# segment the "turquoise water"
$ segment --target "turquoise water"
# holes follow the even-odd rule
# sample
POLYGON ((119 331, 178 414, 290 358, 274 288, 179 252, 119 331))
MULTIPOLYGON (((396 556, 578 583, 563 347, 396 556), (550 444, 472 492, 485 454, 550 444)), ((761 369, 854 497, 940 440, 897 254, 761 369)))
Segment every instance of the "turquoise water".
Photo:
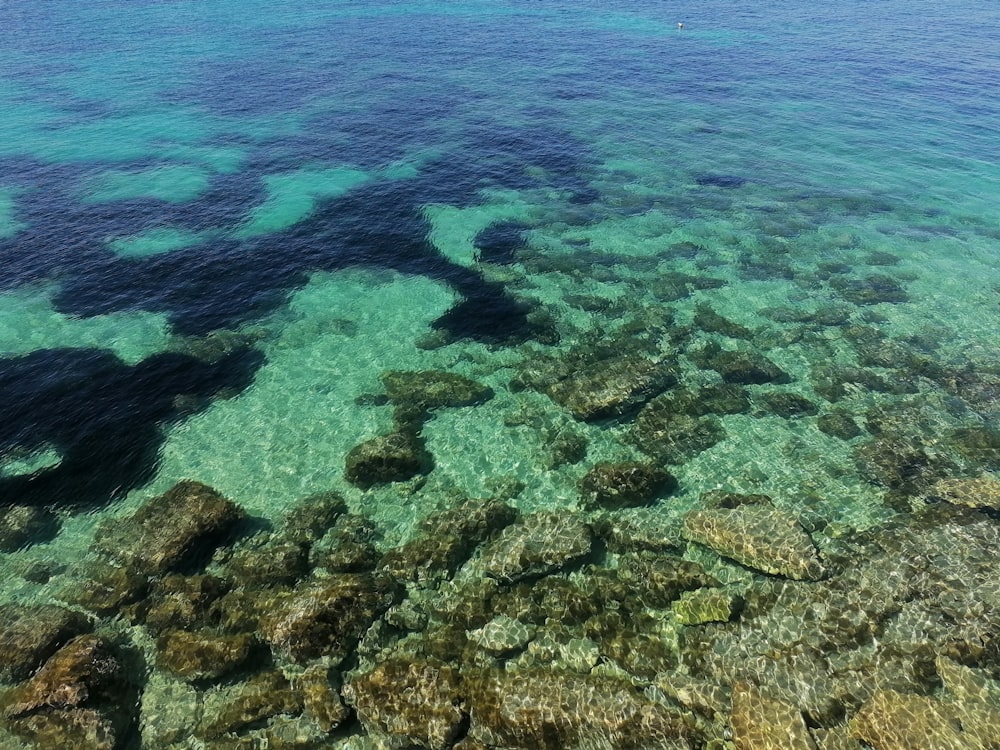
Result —
MULTIPOLYGON (((799 521, 832 568, 842 541, 911 521, 942 498, 939 480, 991 478, 1000 470, 1000 315, 1000 104, 993 93, 1000 64, 1000 20, 990 3, 774 3, 530 2, 57 2, 0 4, 0 380, 0 508, 49 508, 59 523, 0 556, 3 602, 65 602, 64 590, 85 584, 95 531, 107 518, 124 517, 186 478, 212 486, 264 525, 279 525, 300 499, 333 489, 376 529, 380 555, 417 536, 419 521, 466 498, 502 497, 522 514, 554 510, 599 527, 601 518, 674 531, 674 552, 699 563, 745 600, 766 573, 679 536, 685 518, 719 492, 767 496, 771 508, 799 521), (360 486, 344 473, 351 449, 396 429, 383 373, 430 370, 462 375, 492 389, 492 397, 472 406, 435 408, 417 427, 433 463, 406 481, 360 486), (718 439, 669 457, 648 447, 641 407, 657 396, 717 385, 728 376, 708 362, 717 349, 765 355, 785 375, 740 381, 747 408, 699 412, 718 426, 718 439), (551 385, 630 353, 675 373, 676 385, 631 394, 610 413, 584 416, 551 385), (632 461, 668 468, 678 485, 635 508, 594 511, 580 489, 595 464, 632 461), (820 428, 831 416, 854 422, 855 435, 820 428), (577 445, 573 458, 553 460, 554 445, 577 445), (789 394, 809 401, 789 411, 789 394)), ((104 613, 93 622, 155 662, 154 637, 143 624, 104 613)), ((195 747, 197 730, 178 730, 168 743, 139 716, 118 747, 195 747)), ((309 743, 364 748, 379 735, 362 715, 309 743)), ((213 696, 231 683, 179 681, 153 666, 147 684, 213 696)), ((338 668, 349 677, 378 662, 396 646, 350 658, 338 668)), ((625 565, 606 538, 587 564, 618 571, 625 565)), ((657 636, 683 650, 683 626, 660 614, 657 636)), ((648 689, 652 683, 602 650, 600 660, 648 689)), ((968 656, 962 664, 1000 678, 1000 661, 968 656)), ((488 747, 539 746, 477 735, 474 711, 471 737, 488 747)), ((266 716, 238 734, 256 737, 276 722, 266 716)), ((479 552, 451 578, 474 580, 479 552)), ((832 729, 833 720, 807 711, 810 729, 832 729)), ((588 570, 568 565, 554 575, 586 580, 588 570)), ((934 695, 944 678, 931 677, 913 692, 934 695)), ((441 581, 410 596, 426 603, 441 581)), ((516 671, 516 658, 504 656, 493 665, 516 671)))

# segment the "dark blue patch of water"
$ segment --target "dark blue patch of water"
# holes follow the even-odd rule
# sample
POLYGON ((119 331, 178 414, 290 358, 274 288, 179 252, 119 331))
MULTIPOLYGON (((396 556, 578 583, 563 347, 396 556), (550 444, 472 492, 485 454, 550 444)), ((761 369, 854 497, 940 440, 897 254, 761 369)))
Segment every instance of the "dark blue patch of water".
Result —
POLYGON ((154 355, 130 367, 109 351, 96 349, 44 349, 19 357, 0 360, 0 449, 0 454, 27 453, 50 447, 56 449, 62 458, 58 464, 29 474, 0 478, 0 505, 51 505, 84 508, 116 500, 153 477, 163 436, 161 424, 182 414, 177 399, 187 397, 186 411, 208 404, 208 399, 224 390, 232 392, 246 388, 265 358, 255 350, 237 350, 210 364, 183 354, 170 352, 154 355))

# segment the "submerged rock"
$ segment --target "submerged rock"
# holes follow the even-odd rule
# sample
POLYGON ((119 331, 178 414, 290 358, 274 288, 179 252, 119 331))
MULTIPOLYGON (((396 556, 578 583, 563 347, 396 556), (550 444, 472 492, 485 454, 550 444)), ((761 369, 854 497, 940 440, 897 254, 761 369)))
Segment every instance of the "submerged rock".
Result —
POLYGON ((991 508, 995 510, 1000 510, 1000 479, 987 474, 974 478, 964 478, 942 479, 935 483, 931 489, 932 495, 939 497, 950 503, 975 508, 991 508))
POLYGON ((725 383, 744 385, 771 383, 790 383, 790 377, 769 359, 763 355, 753 350, 725 350, 715 344, 709 344, 688 351, 688 356, 699 368, 715 370, 725 383))
POLYGON ((498 657, 508 656, 524 649, 534 636, 535 628, 505 614, 501 614, 480 628, 467 633, 469 639, 491 654, 498 657))
POLYGON ((733 729, 733 739, 737 750, 816 750, 816 746, 809 732, 801 711, 794 706, 768 696, 757 688, 746 683, 741 683, 734 687, 732 698, 732 712, 730 722, 733 729))
POLYGON ((658 363, 639 355, 628 355, 606 359, 578 371, 544 388, 545 393, 557 403, 570 411, 575 418, 584 422, 623 417, 637 409, 648 400, 677 382, 677 378, 673 368, 664 363, 658 363))
POLYGON ((660 494, 671 492, 677 487, 677 481, 669 472, 654 465, 635 462, 625 462, 613 463, 606 462, 595 465, 583 478, 580 485, 581 494, 587 507, 598 507, 612 509, 634 507, 651 503, 660 494))
POLYGON ((851 736, 864 742, 878 750, 893 750, 897 748, 933 748, 937 750, 987 750, 990 746, 974 734, 974 727, 965 728, 947 705, 926 696, 900 693, 892 690, 878 690, 850 722, 851 736))
POLYGON ((11 730, 34 742, 36 747, 55 748, 114 748, 125 737, 134 718, 132 713, 137 697, 110 643, 98 636, 88 634, 75 638, 60 649, 26 682, 9 691, 3 698, 3 714, 11 730))
POLYGON ((819 417, 817 421, 817 426, 820 431, 826 434, 844 441, 850 440, 862 434, 862 430, 850 415, 842 412, 830 412, 819 417))
POLYGON ((226 592, 226 586, 222 580, 214 576, 206 575, 183 576, 174 574, 166 576, 155 582, 150 595, 140 610, 143 623, 154 633, 177 628, 189 629, 208 624, 211 617, 210 609, 212 604, 226 592))
POLYGON ((830 284, 843 298, 856 305, 872 305, 882 303, 889 303, 893 304, 906 302, 910 299, 904 288, 893 278, 883 274, 873 274, 862 279, 843 277, 835 277, 830 280, 830 284))
POLYGON ((550 513, 542 512, 525 516, 519 523, 509 526, 494 540, 485 547, 480 562, 481 568, 486 575, 504 582, 512 582, 547 574, 580 560, 591 553, 591 534, 589 528, 579 519, 563 513, 550 513))
POLYGON ((279 531, 280 538, 292 543, 311 544, 323 537, 337 522, 340 517, 348 513, 347 503, 340 494, 334 491, 325 491, 308 496, 296 503, 286 516, 279 531))
POLYGON ((695 747, 694 723, 687 717, 645 697, 629 683, 604 677, 574 676, 552 672, 507 673, 498 671, 485 671, 463 677, 463 689, 470 716, 469 736, 489 747, 549 749, 599 747, 611 750, 654 747, 675 750, 695 747))
POLYGON ((310 549, 310 564, 315 567, 322 568, 332 573, 357 573, 374 570, 381 556, 374 543, 379 535, 376 526, 368 519, 359 515, 348 515, 310 549))
POLYGON ((617 579, 624 584, 630 597, 635 597, 643 606, 651 608, 666 608, 685 592, 719 585, 719 581, 705 572, 700 564, 669 554, 640 553, 624 555, 620 558, 616 574, 617 579))
POLYGON ((671 464, 682 464, 690 458, 710 448, 725 439, 726 433, 722 424, 714 415, 698 418, 685 414, 679 414, 672 411, 669 402, 654 401, 645 406, 624 436, 626 441, 658 461, 671 464))
POLYGON ((220 738, 229 733, 237 732, 282 714, 299 714, 303 707, 302 698, 279 671, 270 671, 256 675, 250 679, 218 692, 207 694, 203 706, 202 717, 196 729, 196 736, 206 739, 220 738))
POLYGON ((239 507, 208 486, 195 481, 182 481, 165 493, 146 502, 130 517, 110 520, 101 525, 95 537, 95 549, 110 558, 139 571, 154 575, 192 566, 203 560, 232 533, 245 514, 239 507))
POLYGON ((485 402, 494 396, 492 389, 464 376, 442 371, 389 371, 382 374, 382 380, 388 400, 396 406, 396 418, 398 423, 407 423, 424 419, 428 411, 435 408, 471 406, 485 402))
POLYGON ((274 541, 268 540, 256 543, 252 540, 237 549, 225 564, 222 575, 231 585, 257 588, 278 585, 290 585, 303 578, 309 573, 309 554, 307 545, 295 542, 274 541))
POLYGON ((59 598, 64 602, 82 607, 100 616, 107 616, 123 610, 141 600, 147 593, 149 586, 149 576, 130 567, 99 561, 82 567, 81 578, 65 586, 59 593, 59 598))
POLYGON ((227 635, 205 630, 194 631, 174 630, 162 635, 157 642, 157 665, 168 672, 187 680, 199 680, 216 679, 236 669, 248 659, 254 638, 248 634, 227 635))
POLYGON ((498 499, 469 499, 452 509, 431 514, 420 522, 421 533, 405 544, 388 552, 379 564, 380 569, 398 580, 409 581, 430 581, 442 578, 450 578, 461 564, 467 560, 478 546, 516 520, 517 510, 498 499))
POLYGON ((314 722, 322 732, 327 733, 344 723, 351 715, 350 709, 344 704, 338 690, 339 678, 323 665, 316 665, 305 670, 298 678, 295 685, 302 694, 304 714, 314 722))
POLYGON ((363 574, 340 574, 318 580, 296 590, 293 595, 280 603, 275 610, 264 617, 260 627, 275 653, 301 663, 322 657, 329 657, 333 663, 338 663, 348 656, 364 632, 395 600, 395 591, 387 581, 363 574))
POLYGON ((682 593, 678 601, 674 602, 673 609, 682 623, 686 625, 701 624, 711 622, 729 622, 737 611, 738 598, 731 592, 720 589, 700 589, 682 593))
POLYGON ((4 697, 3 713, 8 718, 20 717, 44 708, 68 709, 77 707, 86 702, 97 692, 115 682, 119 677, 120 666, 108 643, 98 636, 89 634, 79 636, 65 645, 48 659, 41 669, 26 682, 16 687, 4 697))
POLYGON ((86 748, 86 750, 116 750, 119 746, 122 735, 117 732, 113 722, 97 710, 83 708, 79 709, 55 709, 10 721, 10 729, 32 743, 29 747, 40 748, 86 748))
POLYGON ((49 541, 56 537, 60 528, 59 518, 45 508, 30 506, 13 506, 6 508, 0 508, 0 552, 12 552, 31 545, 49 541))
POLYGON ((779 417, 786 419, 790 419, 803 416, 813 415, 818 412, 818 407, 810 400, 798 394, 786 392, 768 392, 760 395, 757 399, 766 410, 779 417))
POLYGON ((355 708, 359 720, 369 734, 394 740, 393 745, 427 748, 431 750, 447 750, 464 732, 468 718, 467 709, 463 707, 463 694, 460 675, 457 669, 440 662, 385 661, 369 672, 352 677, 343 688, 345 699, 355 708))
POLYGON ((819 580, 825 573, 811 539, 794 518, 776 509, 757 505, 726 509, 695 511, 685 517, 684 533, 688 539, 703 544, 723 556, 760 571, 799 580, 819 580))
POLYGON ((348 481, 363 489, 368 489, 376 485, 409 480, 421 474, 429 473, 433 466, 433 457, 426 451, 423 440, 414 430, 402 429, 391 433, 373 438, 360 444, 351 450, 346 457, 345 476, 348 481))
POLYGON ((18 681, 26 678, 37 669, 64 644, 75 636, 91 631, 90 620, 78 613, 55 605, 29 605, 7 604, 0 606, 0 679, 7 681, 18 681))
POLYGON ((751 339, 754 333, 749 329, 730 320, 719 314, 706 304, 697 305, 693 322, 695 326, 702 331, 720 334, 732 338, 751 339))

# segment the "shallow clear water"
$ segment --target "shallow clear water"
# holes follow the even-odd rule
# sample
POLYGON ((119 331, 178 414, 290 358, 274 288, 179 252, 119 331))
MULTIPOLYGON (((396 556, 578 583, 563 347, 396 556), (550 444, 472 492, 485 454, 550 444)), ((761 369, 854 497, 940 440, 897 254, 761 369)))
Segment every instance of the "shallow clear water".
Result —
MULTIPOLYGON (((72 582, 102 520, 127 514, 184 478, 204 481, 257 517, 278 525, 297 499, 332 488, 377 525, 383 551, 407 539, 417 521, 463 497, 489 497, 512 480, 522 487, 511 501, 520 511, 582 509, 580 481, 597 462, 651 460, 629 437, 638 408, 610 419, 578 419, 541 386, 515 387, 530 363, 609 342, 645 341, 644 357, 677 365, 681 389, 719 383, 721 374, 697 359, 708 345, 762 352, 787 375, 784 382, 749 384, 750 409, 717 415, 725 438, 668 465, 679 488, 646 508, 616 511, 624 517, 676 525, 713 490, 762 494, 815 532, 817 544, 876 527, 933 499, 934 480, 1000 471, 995 385, 1000 337, 1000 101, 993 94, 1000 65, 1000 18, 989 3, 773 3, 532 2, 58 2, 0 4, 0 435, 0 505, 49 506, 60 516, 59 535, 3 556, 2 600, 47 601, 72 582), (424 482, 360 488, 344 478, 347 453, 394 426, 380 376, 391 370, 443 370, 476 379, 495 393, 485 404, 437 410, 421 431, 435 465, 424 482), (893 481, 885 464, 865 465, 864 446, 890 433, 920 450, 935 470, 893 481), (553 464, 550 444, 565 429, 585 440, 586 457, 553 464), (829 412, 852 416, 860 431, 845 440, 817 427, 829 412), (814 411, 783 415, 769 394, 807 397, 814 411), (987 437, 975 456, 954 441, 972 429, 987 437), (705 305, 744 332, 706 324, 705 305), (882 378, 878 387, 845 374, 850 367, 882 378), (958 373, 982 375, 972 396, 958 373)), ((750 575, 724 563, 716 572, 725 582, 750 575)), ((330 744, 358 742, 356 724, 330 744)))

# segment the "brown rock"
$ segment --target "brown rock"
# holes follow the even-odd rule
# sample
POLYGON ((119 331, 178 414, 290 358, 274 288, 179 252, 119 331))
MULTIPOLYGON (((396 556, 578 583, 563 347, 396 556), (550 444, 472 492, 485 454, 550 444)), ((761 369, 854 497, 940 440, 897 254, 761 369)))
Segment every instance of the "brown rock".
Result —
POLYGON ((641 506, 653 502, 659 494, 673 491, 677 486, 677 480, 668 472, 654 465, 635 462, 603 462, 592 467, 582 479, 580 489, 586 506, 616 509, 641 506))
POLYGON ((182 481, 162 495, 147 501, 133 516, 109 521, 102 525, 95 538, 96 549, 113 559, 149 574, 160 574, 190 565, 210 554, 244 516, 240 508, 206 485, 191 481, 182 481))
POLYGON ((690 540, 703 544, 723 556, 728 557, 744 565, 772 575, 779 575, 798 580, 817 580, 823 577, 824 570, 811 539, 794 518, 776 509, 757 505, 726 509, 694 511, 685 518, 684 535, 690 540))
POLYGON ((42 665, 59 647, 75 636, 91 629, 90 623, 84 616, 61 607, 50 605, 37 605, 29 606, 9 604, 0 606, 0 679, 11 681, 23 680, 42 665))
POLYGON ((355 676, 344 687, 345 698, 355 709, 362 724, 368 732, 377 736, 386 736, 432 750, 444 750, 451 747, 460 734, 466 721, 466 715, 462 708, 461 679, 457 670, 443 663, 388 661, 380 664, 370 672, 355 676))
POLYGON ((6 697, 4 715, 11 719, 45 708, 66 709, 78 707, 89 699, 93 692, 114 682, 119 675, 120 667, 107 642, 95 635, 82 635, 69 642, 53 655, 31 679, 13 689, 6 697))
POLYGON ((766 696, 757 688, 746 683, 740 683, 735 686, 732 697, 731 725, 737 750, 816 750, 816 746, 810 735, 801 711, 791 705, 766 696))
POLYGON ((394 590, 387 581, 363 574, 341 574, 319 580, 298 590, 261 621, 261 629, 274 651, 300 662, 325 656, 338 663, 349 654, 364 632, 394 602, 394 590))
POLYGON ((484 548, 480 562, 486 575, 499 580, 511 582, 547 574, 583 558, 590 553, 592 540, 589 528, 579 519, 564 513, 537 513, 524 517, 519 523, 506 527, 500 535, 484 548))
POLYGON ((350 709, 344 704, 327 668, 318 664, 305 670, 299 678, 297 685, 303 697, 305 715, 311 718, 323 732, 329 732, 344 723, 350 716, 350 709))
POLYGON ((933 495, 937 496, 952 504, 976 508, 989 508, 1000 511, 1000 479, 988 474, 984 474, 976 478, 952 478, 940 480, 934 484, 931 491, 933 495))
POLYGON ((175 630, 164 634, 157 640, 157 665, 163 669, 187 680, 216 679, 234 670, 243 664, 250 654, 254 638, 248 634, 225 635, 207 630, 191 631, 175 630))
POLYGON ((851 735, 878 750, 927 750, 987 750, 987 746, 974 736, 964 732, 947 706, 929 697, 900 693, 890 690, 878 690, 853 718, 850 723, 851 735))
POLYGON ((246 681, 207 697, 204 705, 202 719, 196 731, 197 736, 207 739, 218 738, 230 732, 236 732, 256 723, 283 714, 299 714, 302 710, 302 698, 279 671, 271 671, 259 674, 246 681))

